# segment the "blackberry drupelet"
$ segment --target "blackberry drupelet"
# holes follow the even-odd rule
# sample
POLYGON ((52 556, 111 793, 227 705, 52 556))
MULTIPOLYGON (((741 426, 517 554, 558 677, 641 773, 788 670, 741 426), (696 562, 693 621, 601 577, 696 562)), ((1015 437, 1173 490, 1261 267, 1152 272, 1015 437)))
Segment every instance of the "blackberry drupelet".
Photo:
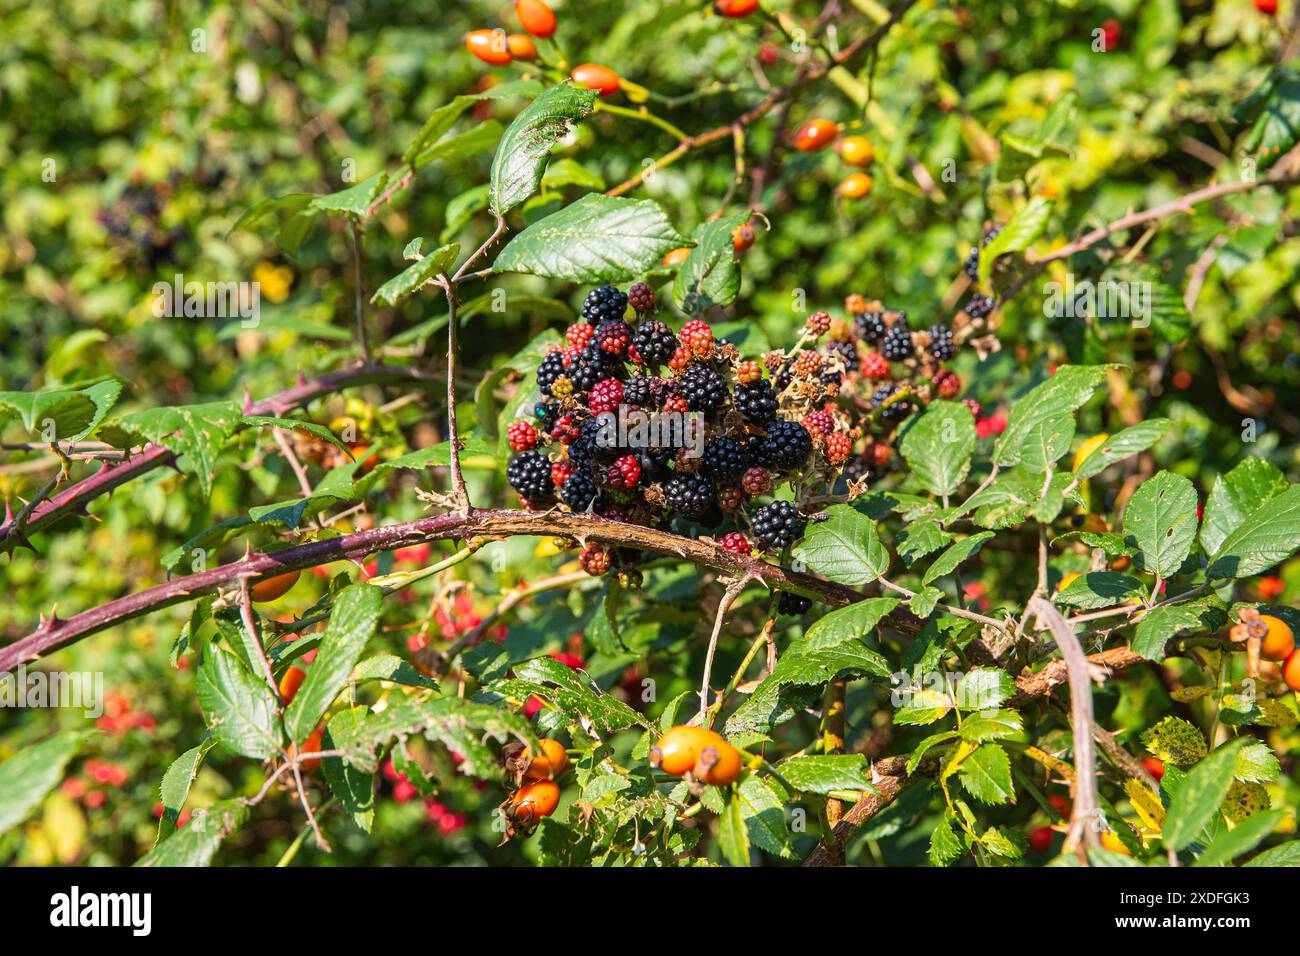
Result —
POLYGON ((946 361, 950 359, 956 354, 956 350, 951 329, 945 326, 937 325, 928 330, 931 340, 929 347, 930 354, 938 361, 946 361))
POLYGON ((719 479, 737 478, 752 464, 747 448, 740 442, 725 435, 710 439, 706 444, 701 462, 701 471, 707 476, 719 479))
POLYGON ((913 355, 914 348, 910 332, 904 322, 890 328, 886 334, 881 346, 881 351, 885 358, 891 361, 898 361, 913 355))
POLYGON ((868 344, 876 344, 886 335, 886 326, 881 312, 867 312, 855 317, 854 324, 857 335, 868 344))
POLYGON ((677 475, 664 484, 663 490, 666 501, 673 510, 688 518, 697 518, 703 515, 717 503, 712 483, 706 478, 695 475, 677 475))
POLYGON ((752 527, 759 546, 764 549, 783 549, 790 546, 802 536, 807 523, 790 501, 775 501, 757 509, 752 518, 752 527))
POLYGON ((812 452, 813 446, 810 434, 802 425, 796 422, 777 420, 768 426, 767 434, 755 440, 752 449, 755 461, 762 466, 784 472, 796 471, 804 465, 812 452))
POLYGON ((709 367, 702 365, 692 365, 682 376, 678 383, 678 391, 690 410, 708 412, 714 410, 727 399, 727 386, 719 374, 709 367))
POLYGON ((546 455, 538 451, 527 451, 513 457, 507 466, 507 478, 509 483, 522 497, 534 504, 544 502, 551 498, 553 489, 551 477, 551 462, 546 455))
POLYGON ((549 394, 551 387, 557 379, 565 373, 565 369, 561 352, 557 351, 549 353, 543 357, 537 372, 537 380, 540 391, 544 394, 549 394))
POLYGON ((603 321, 622 320, 628 304, 628 296, 614 287, 606 285, 592 290, 585 299, 581 315, 592 327, 599 327, 603 321))
POLYGON ((632 336, 632 345, 640 359, 647 365, 656 366, 666 364, 671 359, 679 344, 678 339, 666 324, 656 319, 640 322, 632 336))
POLYGON ((778 402, 770 380, 760 379, 752 383, 739 385, 735 391, 734 400, 737 411, 747 420, 759 425, 766 425, 776 417, 778 402))
POLYGON ((805 597, 788 592, 781 592, 778 607, 778 614, 792 616, 800 616, 806 613, 812 606, 812 601, 805 597))
POLYGON ((596 496, 597 490, 593 475, 583 466, 575 470, 565 482, 560 491, 560 498, 575 512, 582 512, 588 510, 596 496))

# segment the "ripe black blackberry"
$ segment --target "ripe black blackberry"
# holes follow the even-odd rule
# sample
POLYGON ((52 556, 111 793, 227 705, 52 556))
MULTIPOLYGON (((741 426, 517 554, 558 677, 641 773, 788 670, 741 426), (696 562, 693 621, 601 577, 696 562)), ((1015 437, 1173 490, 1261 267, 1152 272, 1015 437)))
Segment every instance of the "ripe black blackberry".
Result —
POLYGON ((757 464, 777 471, 786 472, 796 471, 804 465, 813 450, 812 437, 800 423, 777 419, 768 426, 766 435, 754 440, 752 448, 753 457, 757 464))
POLYGON ((776 416, 778 402, 770 381, 764 378, 751 383, 738 385, 733 396, 736 410, 747 420, 761 426, 771 422, 776 416))
POLYGON ((850 341, 834 341, 828 344, 828 352, 833 355, 836 355, 843 359, 847 369, 856 369, 858 362, 858 356, 857 349, 854 343, 850 341))
POLYGON ((727 436, 719 436, 709 440, 706 444, 701 462, 701 471, 707 476, 718 479, 738 478, 752 463, 747 447, 740 442, 727 436))
POLYGON ((963 308, 964 312, 974 319, 980 319, 986 317, 992 312, 994 305, 993 298, 977 293, 970 298, 963 308))
POLYGON ((719 374, 708 366, 696 364, 687 369, 677 383, 677 391, 691 410, 707 412, 714 410, 726 400, 728 393, 726 384, 719 374))
POLYGON ((856 334, 867 344, 876 344, 886 335, 886 326, 881 312, 868 312, 855 317, 854 322, 856 334))
POLYGON ((654 390, 652 380, 645 376, 636 375, 627 379, 623 384, 623 400, 626 405, 643 408, 650 407, 654 401, 654 390))
POLYGON ((551 476, 551 462, 545 454, 534 449, 514 456, 509 463, 507 469, 507 481, 520 495, 533 504, 543 503, 551 499, 553 488, 551 476))
POLYGON ((820 380, 823 385, 843 385, 843 376, 841 372, 837 371, 827 371, 820 374, 820 380))
POLYGON ((986 229, 980 245, 972 246, 963 265, 963 270, 967 276, 973 280, 978 279, 978 267, 981 248, 988 245, 1001 231, 1000 227, 993 226, 986 229))
POLYGON ((587 510, 591 505, 597 494, 597 489, 593 476, 586 467, 576 468, 565 482, 560 491, 561 499, 575 512, 582 512, 587 510))
POLYGON ((642 362, 650 366, 664 365, 671 359, 679 344, 677 337, 665 323, 657 320, 649 320, 640 323, 633 334, 632 345, 642 362))
POLYGON ((716 497, 712 483, 706 478, 695 475, 677 475, 663 485, 664 496, 669 506, 684 517, 697 518, 703 515, 716 504, 716 497))
POLYGON ((593 342, 584 348, 566 371, 576 391, 588 391, 598 382, 606 378, 619 377, 622 370, 621 364, 615 357, 604 351, 593 342))
POLYGON ((672 473, 669 467, 675 456, 672 448, 642 448, 634 452, 642 471, 643 479, 646 483, 662 481, 670 477, 672 473))
POLYGON ((929 347, 930 354, 938 361, 946 361, 950 359, 956 354, 956 350, 951 329, 945 326, 937 325, 928 330, 931 340, 929 347))
POLYGON ((592 343, 598 346, 607 353, 619 356, 624 354, 631 337, 631 330, 627 323, 621 320, 604 321, 596 330, 592 338, 592 343))
POLYGON ((904 322, 891 327, 885 336, 881 346, 881 352, 888 361, 898 361, 911 356, 914 350, 911 334, 904 322))
POLYGON ((606 285, 592 290, 586 297, 581 313, 582 317, 591 326, 598 327, 603 321, 622 320, 628 304, 628 296, 614 287, 606 285))
POLYGON ((873 407, 881 410, 882 417, 887 421, 898 421, 903 419, 914 409, 911 400, 903 398, 890 402, 888 401, 900 390, 898 386, 890 382, 879 387, 873 394, 871 400, 873 407))
POLYGON ((753 515, 751 523, 756 541, 762 549, 783 549, 790 546, 802 536, 807 523, 790 501, 776 501, 759 507, 753 515))
POLYGON ((778 614, 792 616, 800 616, 806 613, 811 607, 812 601, 808 598, 788 592, 781 592, 778 605, 778 614))
POLYGON ((544 394, 549 394, 551 387, 558 378, 565 374, 565 369, 561 352, 557 351, 544 355, 537 372, 537 380, 540 391, 544 394))
POLYGON ((637 313, 642 314, 654 311, 656 307, 656 297, 655 290, 648 283, 638 282, 631 287, 628 292, 628 301, 637 313))

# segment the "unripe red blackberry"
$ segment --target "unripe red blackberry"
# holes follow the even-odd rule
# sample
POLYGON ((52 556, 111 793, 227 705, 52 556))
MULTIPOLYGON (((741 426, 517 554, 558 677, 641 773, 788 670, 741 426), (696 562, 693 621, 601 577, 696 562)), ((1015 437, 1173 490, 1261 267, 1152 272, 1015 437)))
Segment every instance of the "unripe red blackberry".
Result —
POLYGON ((566 461, 560 461, 553 464, 551 468, 551 479, 553 484, 557 489, 563 486, 566 481, 570 478, 573 472, 573 468, 570 462, 566 461))
POLYGON ((678 337, 681 343, 689 348, 696 357, 706 357, 712 353, 714 345, 714 337, 711 327, 706 323, 700 320, 691 320, 684 325, 678 337))
POLYGON ((765 494, 770 490, 771 484, 770 476, 766 469, 759 467, 751 467, 743 475, 741 481, 743 490, 749 495, 755 497, 765 494))
POLYGON ((567 371, 579 359, 585 347, 568 346, 561 350, 561 358, 563 366, 567 371))
POLYGON ((892 448, 888 443, 879 441, 871 441, 864 450, 863 457, 868 465, 877 470, 883 469, 890 462, 892 455, 892 448))
POLYGON ((752 527, 760 547, 764 549, 782 549, 790 546, 802 536, 807 523, 790 501, 775 501, 757 509, 752 518, 752 527))
POLYGON ((749 360, 738 362, 736 373, 738 382, 742 384, 750 384, 759 380, 762 378, 762 368, 758 362, 749 360))
POLYGON ((578 437, 580 432, 578 424, 571 415, 562 415, 556 421, 550 432, 551 438, 567 446, 578 437))
POLYGON ((827 437, 825 447, 825 456, 832 465, 840 465, 847 461, 851 451, 852 441, 848 435, 843 433, 835 433, 827 437))
POLYGON ((631 287, 628 292, 628 299, 629 303, 637 313, 642 314, 653 312, 656 307, 656 294, 654 288, 645 282, 638 282, 631 287))
POLYGON ((591 411, 597 415, 607 412, 615 412, 623 400, 623 385, 616 379, 608 378, 600 381, 591 388, 588 398, 588 404, 591 411))
POLYGON ((633 455, 624 455, 608 466, 607 476, 611 485, 619 489, 629 489, 635 486, 640 478, 641 470, 637 458, 633 455))
POLYGON ((785 356, 783 352, 779 350, 773 350, 764 354, 762 358, 762 362, 765 369, 770 373, 776 373, 785 363, 785 356))
POLYGON ((571 325, 566 329, 565 339, 569 347, 580 350, 590 343, 595 331, 593 327, 583 321, 571 325))
POLYGON ((745 556, 749 556, 751 549, 749 541, 743 533, 738 531, 731 531, 721 536, 718 540, 719 545, 726 551, 745 556))
POLYGON ((526 451, 536 447, 538 440, 537 432, 533 425, 525 421, 515 421, 509 426, 507 435, 509 447, 515 451, 526 451))
POLYGON ((627 323, 620 320, 604 322, 595 332, 594 341, 606 353, 617 356, 625 355, 631 340, 631 330, 627 323))
POLYGON ((675 371, 681 371, 686 369, 691 366, 693 359, 692 351, 687 345, 679 345, 674 352, 669 362, 669 368, 675 371))
POLYGON ((580 565, 585 572, 593 576, 599 576, 607 573, 611 565, 609 553, 602 545, 593 542, 585 548, 579 558, 580 565))
POLYGON ((823 364, 823 357, 815 351, 805 350, 798 355, 791 367, 794 376, 809 378, 819 374, 823 364))
POLYGON ((815 410, 804 416, 801 422, 806 430, 815 437, 825 437, 833 431, 835 425, 833 416, 825 410, 815 410))
POLYGON ((690 410, 689 405, 681 396, 675 393, 672 393, 665 396, 661 409, 664 412, 671 412, 681 414, 687 414, 690 410))
POLYGON ((819 311, 809 316, 805 323, 804 330, 808 335, 815 337, 819 337, 825 334, 829 331, 832 320, 830 314, 823 311, 819 311))
POLYGON ((676 337, 665 323, 655 320, 648 320, 640 323, 633 334, 630 348, 635 350, 636 354, 643 363, 653 366, 667 364, 678 348, 679 343, 676 337))
POLYGON ((936 393, 940 398, 950 399, 955 397, 960 393, 961 383, 959 376, 950 370, 944 369, 937 372, 932 381, 936 393))
POLYGON ((890 365, 887 359, 878 352, 872 351, 863 356, 860 368, 862 375, 871 380, 882 380, 888 378, 890 374, 890 365))

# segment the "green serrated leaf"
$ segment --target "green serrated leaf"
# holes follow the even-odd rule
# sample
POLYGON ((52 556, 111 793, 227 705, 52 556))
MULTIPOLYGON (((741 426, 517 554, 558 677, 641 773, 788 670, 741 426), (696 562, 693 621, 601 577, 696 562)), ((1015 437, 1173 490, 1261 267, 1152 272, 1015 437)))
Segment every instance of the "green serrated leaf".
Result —
POLYGON ((595 91, 564 82, 548 88, 524 109, 507 128, 502 137, 492 164, 489 208, 498 219, 535 192, 540 185, 550 152, 557 142, 568 134, 572 124, 587 116, 594 108, 597 95, 595 91))

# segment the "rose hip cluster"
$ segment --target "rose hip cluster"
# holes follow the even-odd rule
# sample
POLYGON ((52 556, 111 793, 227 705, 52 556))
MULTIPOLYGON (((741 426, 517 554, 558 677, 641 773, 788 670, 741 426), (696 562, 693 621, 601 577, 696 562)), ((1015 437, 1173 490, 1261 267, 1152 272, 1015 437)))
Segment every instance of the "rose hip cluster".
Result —
MULTIPOLYGON (((785 480, 797 487, 813 478, 832 483, 848 460, 857 435, 836 403, 847 367, 842 357, 805 350, 790 355, 771 351, 760 361, 743 359, 734 345, 716 337, 708 323, 695 318, 676 331, 654 317, 655 291, 640 282, 626 292, 606 285, 586 296, 581 321, 566 329, 566 344, 545 355, 536 374, 540 395, 532 421, 518 420, 508 430, 509 445, 516 452, 507 469, 507 478, 529 508, 563 507, 652 527, 667 527, 675 517, 710 530, 728 550, 749 554, 751 532, 759 549, 782 549, 803 533, 804 519, 789 501, 750 506, 785 480)), ((638 557, 592 545, 582 555, 582 565, 593 575, 634 564, 638 557)), ((818 312, 805 325, 803 342, 826 334, 831 317, 818 312)))

